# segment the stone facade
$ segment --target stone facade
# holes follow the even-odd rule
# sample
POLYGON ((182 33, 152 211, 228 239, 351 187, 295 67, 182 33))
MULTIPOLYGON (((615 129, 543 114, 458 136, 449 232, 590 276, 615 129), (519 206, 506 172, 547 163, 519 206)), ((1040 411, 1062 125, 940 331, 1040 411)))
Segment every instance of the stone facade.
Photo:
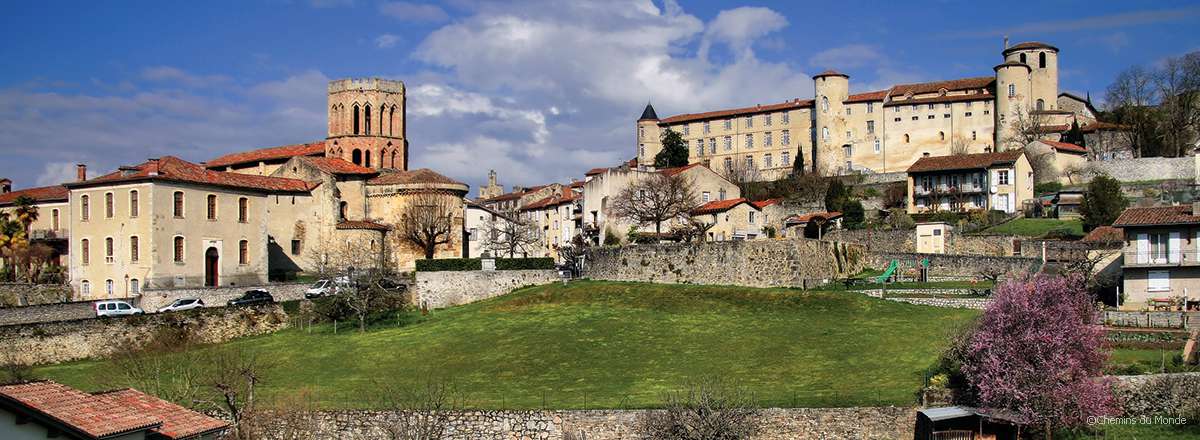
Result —
POLYGON ((205 309, 174 313, 103 319, 86 319, 0 327, 0 343, 16 358, 12 361, 34 364, 57 363, 90 358, 103 358, 138 347, 153 338, 156 332, 165 327, 186 329, 195 343, 218 343, 241 337, 270 333, 288 327, 288 318, 280 305, 273 304, 264 306, 205 309))
POLYGON ((1162 415, 1168 415, 1194 417, 1196 411, 1200 408, 1200 373, 1175 373, 1135 376, 1120 376, 1112 377, 1115 381, 1115 395, 1122 404, 1125 417, 1136 417, 1162 415))
MULTIPOLYGON (((859 243, 872 252, 916 253, 916 233, 912 230, 883 230, 861 229, 859 230, 842 230, 830 231, 825 238, 836 241, 859 243)), ((999 235, 967 235, 951 230, 945 237, 945 253, 953 255, 1002 256, 1013 256, 1014 242, 1022 237, 999 235)), ((1040 246, 1037 252, 1040 256, 1040 246)))
POLYGON ((1030 257, 957 255, 879 252, 870 252, 867 258, 868 267, 884 268, 894 259, 900 261, 901 267, 911 267, 921 260, 928 258, 930 262, 930 275, 942 277, 957 276, 971 276, 976 274, 979 268, 992 266, 997 267, 1002 267, 1006 273, 1035 272, 1041 267, 1041 258, 1030 257))
MULTIPOLYGON (((627 232, 633 224, 626 219, 616 217, 612 211, 613 200, 627 187, 650 172, 622 166, 607 169, 600 173, 588 177, 583 187, 583 198, 582 227, 596 231, 595 244, 602 243, 606 232, 610 232, 623 241, 627 241, 627 232)), ((710 169, 702 166, 691 166, 677 173, 690 181, 700 204, 712 201, 736 199, 741 196, 739 186, 710 169)), ((651 233, 655 231, 654 225, 640 225, 637 231, 651 233)), ((664 223, 660 229, 665 232, 670 230, 670 224, 664 223)))
POLYGON ((794 238, 788 239, 670 244, 594 248, 587 251, 583 274, 587 278, 604 280, 719 285, 734 285, 752 287, 802 287, 818 285, 828 280, 847 277, 862 271, 867 259, 865 250, 862 245, 794 238))
MULTIPOLYGON (((635 428, 640 416, 652 410, 594 410, 590 411, 468 411, 450 415, 443 439, 464 440, 491 439, 555 439, 572 438, 590 440, 618 440, 635 438, 635 428)), ((770 409, 763 410, 760 431, 752 440, 795 440, 800 439, 827 440, 912 439, 916 413, 913 408, 895 407, 864 407, 860 408, 816 408, 770 409)), ((381 411, 317 412, 317 432, 307 438, 322 439, 386 437, 385 428, 393 424, 397 414, 381 411)))
POLYGON ((470 303, 506 294, 520 287, 546 284, 561 280, 556 270, 498 270, 496 271, 458 271, 416 272, 416 285, 413 299, 416 304, 434 308, 442 308, 470 303))
POLYGON ((60 303, 70 301, 72 297, 72 292, 69 286, 61 285, 14 283, 0 283, 0 308, 9 307, 60 303))

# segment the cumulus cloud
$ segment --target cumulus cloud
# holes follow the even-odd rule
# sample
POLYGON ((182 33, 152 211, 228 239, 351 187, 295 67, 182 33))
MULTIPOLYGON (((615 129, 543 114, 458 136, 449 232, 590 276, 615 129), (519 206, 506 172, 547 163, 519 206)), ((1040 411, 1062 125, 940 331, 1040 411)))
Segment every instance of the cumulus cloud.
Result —
POLYGON ((382 2, 379 7, 380 12, 391 17, 405 21, 421 21, 438 22, 448 19, 448 14, 440 7, 435 5, 415 3, 399 1, 393 2, 382 2))
POLYGON ((767 35, 782 29, 788 25, 787 19, 782 15, 768 8, 762 7, 741 7, 733 9, 721 11, 712 22, 708 24, 705 34, 705 39, 701 48, 701 58, 706 57, 709 48, 713 42, 725 43, 736 56, 745 56, 751 54, 750 47, 751 43, 767 35))
MULTIPOLYGON (((35 182, 36 186, 49 186, 74 181, 76 178, 76 168, 77 164, 74 162, 50 162, 45 164, 43 170, 37 177, 35 182)), ((95 175, 88 175, 89 179, 95 175)))

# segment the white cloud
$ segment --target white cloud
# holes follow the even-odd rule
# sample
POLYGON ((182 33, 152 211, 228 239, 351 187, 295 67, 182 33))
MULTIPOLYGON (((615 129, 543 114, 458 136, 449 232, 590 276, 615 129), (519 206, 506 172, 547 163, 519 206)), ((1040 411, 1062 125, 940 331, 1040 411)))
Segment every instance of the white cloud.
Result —
POLYGON ((736 56, 742 56, 751 55, 750 48, 751 43, 767 35, 782 29, 788 25, 787 19, 782 15, 770 9, 763 7, 741 7, 733 9, 721 11, 712 22, 708 24, 700 52, 701 58, 706 58, 710 45, 714 42, 727 44, 736 56))
POLYGON ((400 1, 384 2, 380 4, 379 9, 381 13, 405 21, 421 21, 438 22, 443 21, 449 18, 448 14, 439 6, 428 4, 423 4, 400 1))
POLYGON ((378 48, 384 49, 393 47, 400 41, 400 37, 394 34, 386 34, 386 33, 379 36, 375 39, 375 43, 378 48))
MULTIPOLYGON (((48 186, 75 181, 77 175, 76 162, 50 162, 45 164, 41 174, 37 176, 36 186, 48 186)), ((94 175, 89 175, 88 178, 96 177, 94 175)))

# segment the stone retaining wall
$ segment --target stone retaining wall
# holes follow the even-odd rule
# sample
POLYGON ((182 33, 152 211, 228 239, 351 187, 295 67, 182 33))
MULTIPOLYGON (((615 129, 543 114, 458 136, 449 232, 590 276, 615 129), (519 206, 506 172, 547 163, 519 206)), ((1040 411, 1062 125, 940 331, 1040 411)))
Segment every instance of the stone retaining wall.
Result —
POLYGON ((1104 161, 1087 161, 1084 174, 1085 179, 1089 180, 1096 175, 1103 173, 1123 182, 1170 179, 1195 180, 1195 159, 1189 156, 1176 158, 1152 157, 1104 161))
POLYGON ((277 283, 265 285, 207 288, 183 288, 149 289, 144 290, 140 299, 135 305, 148 312, 153 312, 177 299, 186 298, 200 298, 208 307, 223 306, 228 300, 239 297, 249 290, 258 289, 264 289, 270 292, 277 302, 283 302, 303 299, 309 283, 277 283))
POLYGON ((95 314, 92 301, 35 305, 19 307, 0 308, 0 325, 10 325, 94 318, 95 314))
MULTIPOLYGON (((580 440, 619 440, 636 438, 634 430, 639 418, 649 410, 598 410, 594 411, 468 411, 450 415, 444 439, 463 440, 490 439, 564 439, 569 434, 580 440)), ((751 438, 757 440, 838 439, 912 439, 915 422, 915 409, 899 407, 867 407, 863 408, 820 408, 768 409, 763 411, 760 433, 751 438)), ((386 438, 386 427, 395 425, 396 413, 376 411, 340 411, 317 413, 317 433, 305 437, 313 439, 369 438, 386 438)))
POLYGON ((965 296, 975 293, 970 289, 888 289, 888 296, 884 297, 882 289, 868 289, 860 291, 869 296, 897 302, 928 306, 950 308, 961 308, 983 310, 991 302, 990 298, 966 297, 956 298, 952 296, 965 296), (946 298, 932 298, 900 297, 890 296, 893 294, 911 294, 934 295, 951 296, 946 298))
POLYGON ((835 242, 793 238, 774 240, 759 240, 643 245, 593 248, 588 250, 585 260, 583 276, 593 279, 603 280, 745 286, 750 287, 811 287, 829 280, 851 276, 861 271, 866 263, 865 249, 860 245, 835 242))
MULTIPOLYGON (((860 229, 858 230, 840 230, 830 231, 825 238, 830 240, 863 244, 869 252, 916 253, 915 230, 884 230, 860 229)), ((946 253, 957 255, 1002 256, 1013 255, 1013 240, 1020 240, 1020 237, 1003 235, 968 235, 952 232, 947 235, 945 242, 946 253)), ((1025 248, 1032 249, 1028 243, 1025 248)), ((1040 244, 1037 250, 1040 256, 1040 244)))
POLYGON ((556 270, 497 270, 495 271, 457 271, 417 272, 414 296, 414 303, 432 308, 441 308, 470 303, 506 294, 520 287, 546 284, 561 280, 556 270))
POLYGON ((53 284, 2 283, 0 283, 0 309, 8 307, 61 303, 71 301, 72 291, 69 286, 53 284))
POLYGON ((160 329, 168 328, 186 329, 195 343, 217 343, 240 337, 264 334, 280 330, 288 326, 287 316, 279 304, 271 304, 251 307, 211 308, 173 313, 98 319, 88 319, 5 326, 0 327, 0 345, 12 357, 9 361, 37 364, 57 363, 90 358, 106 358, 116 353, 134 349, 151 340, 160 329))
POLYGON ((981 267, 1001 267, 1008 273, 1034 272, 1041 266, 1041 258, 1033 257, 1013 257, 937 254, 900 253, 886 252, 870 252, 867 259, 869 267, 884 268, 894 259, 899 260, 902 267, 907 268, 926 258, 930 259, 930 275, 942 277, 949 276, 974 276, 981 267))
POLYGON ((1176 329, 1183 329, 1200 328, 1200 312, 1160 311, 1127 311, 1105 310, 1103 314, 1103 320, 1106 325, 1118 327, 1153 328, 1176 329))
POLYGON ((1134 417, 1160 415, 1185 415, 1193 418, 1196 411, 1200 410, 1200 373, 1174 373, 1136 376, 1112 376, 1116 383, 1115 394, 1119 402, 1122 402, 1126 417, 1134 417))

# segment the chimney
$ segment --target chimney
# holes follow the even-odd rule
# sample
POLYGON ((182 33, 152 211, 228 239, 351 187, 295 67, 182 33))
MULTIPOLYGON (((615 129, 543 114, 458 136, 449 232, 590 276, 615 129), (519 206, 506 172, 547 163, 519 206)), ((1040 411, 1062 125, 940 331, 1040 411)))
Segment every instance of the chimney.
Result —
POLYGON ((11 193, 11 180, 5 178, 0 180, 0 194, 11 193))
POLYGON ((149 176, 159 176, 159 158, 152 158, 148 159, 147 166, 147 171, 149 176))
POLYGON ((87 180, 87 168, 86 164, 81 163, 77 165, 77 182, 82 182, 87 180))
POLYGON ((520 193, 525 191, 525 189, 523 186, 515 185, 512 188, 512 192, 515 193, 520 193))
POLYGON ((1005 35, 1003 39, 1003 43, 1004 47, 1005 50, 1009 48, 1009 39, 1007 35, 1005 35))

